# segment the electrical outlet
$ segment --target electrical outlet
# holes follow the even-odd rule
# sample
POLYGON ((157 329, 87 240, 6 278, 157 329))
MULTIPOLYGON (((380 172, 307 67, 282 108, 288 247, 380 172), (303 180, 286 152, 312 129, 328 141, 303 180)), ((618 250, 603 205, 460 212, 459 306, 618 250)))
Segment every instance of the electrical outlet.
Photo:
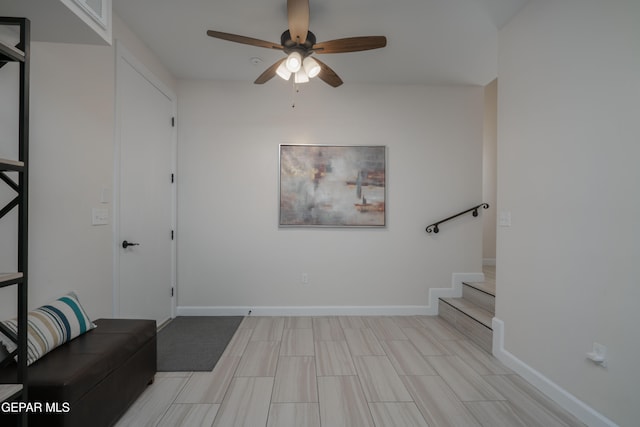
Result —
POLYGON ((498 221, 498 225, 502 227, 510 227, 511 225, 511 212, 509 211, 501 211, 499 214, 498 221))
POLYGON ((309 278, 308 273, 302 273, 301 280, 302 284, 304 285, 308 285, 309 283, 309 278))
POLYGON ((594 342, 593 345, 593 352, 599 355, 604 358, 606 358, 607 348, 603 345, 596 342, 594 342))

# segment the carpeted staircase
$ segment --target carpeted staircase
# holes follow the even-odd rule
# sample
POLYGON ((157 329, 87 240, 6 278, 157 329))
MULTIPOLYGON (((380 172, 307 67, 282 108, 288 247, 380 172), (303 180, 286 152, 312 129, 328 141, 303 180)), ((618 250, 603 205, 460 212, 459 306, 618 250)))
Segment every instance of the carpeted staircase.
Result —
POLYGON ((463 292, 461 298, 439 298, 438 315, 451 324, 458 330, 490 354, 492 350, 492 321, 495 311, 495 266, 485 266, 483 269, 485 277, 485 282, 463 282, 463 292))

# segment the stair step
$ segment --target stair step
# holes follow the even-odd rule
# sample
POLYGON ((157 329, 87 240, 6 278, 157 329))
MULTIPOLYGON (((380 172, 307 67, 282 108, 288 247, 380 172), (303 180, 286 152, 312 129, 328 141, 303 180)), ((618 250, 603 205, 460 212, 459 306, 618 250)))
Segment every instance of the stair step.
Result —
POLYGON ((440 300, 448 304, 459 311, 490 329, 492 328, 492 319, 494 315, 493 313, 464 298, 440 298, 440 300))
POLYGON ((463 282, 463 286, 464 285, 471 287, 479 291, 495 297, 496 293, 495 288, 495 281, 485 281, 483 282, 463 282))
POLYGON ((491 289, 483 290, 486 289, 485 283, 463 283, 462 292, 462 297, 466 300, 492 313, 495 313, 495 293, 490 293, 491 289), (479 287, 476 285, 482 285, 479 287))
POLYGON ((492 352, 493 333, 491 324, 492 324, 493 313, 483 308, 464 298, 439 298, 439 316, 448 322, 458 330, 485 350, 490 353, 492 352))

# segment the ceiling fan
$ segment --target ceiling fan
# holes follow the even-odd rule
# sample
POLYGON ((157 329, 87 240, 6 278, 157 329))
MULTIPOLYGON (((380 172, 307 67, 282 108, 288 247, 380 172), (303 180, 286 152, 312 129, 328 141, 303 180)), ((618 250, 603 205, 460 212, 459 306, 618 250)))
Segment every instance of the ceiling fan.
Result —
POLYGON ((212 37, 244 44, 272 49, 282 50, 287 56, 278 61, 268 68, 255 80, 254 84, 263 84, 277 75, 288 81, 293 73, 295 83, 303 83, 316 76, 332 87, 339 87, 343 82, 339 76, 328 66, 319 60, 311 57, 314 53, 321 54, 355 52, 386 47, 386 36, 363 36, 338 39, 317 43, 315 35, 309 30, 309 0, 287 0, 288 29, 282 33, 280 44, 253 38, 218 31, 208 30, 207 34, 212 37))

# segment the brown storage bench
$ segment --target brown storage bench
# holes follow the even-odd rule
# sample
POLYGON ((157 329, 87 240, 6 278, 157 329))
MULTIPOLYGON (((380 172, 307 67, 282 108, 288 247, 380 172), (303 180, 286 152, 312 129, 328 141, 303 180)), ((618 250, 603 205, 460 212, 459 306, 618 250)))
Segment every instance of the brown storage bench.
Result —
MULTIPOLYGON (((48 353, 28 368, 28 402, 41 402, 44 409, 46 403, 58 402, 60 413, 29 413, 29 426, 61 427, 112 426, 153 380, 157 367, 156 325, 154 320, 110 319, 95 320, 97 327, 48 353)), ((0 383, 9 382, 15 377, 15 366, 0 371, 0 383)), ((7 422, 3 413, 0 417, 0 425, 14 425, 7 422)))

